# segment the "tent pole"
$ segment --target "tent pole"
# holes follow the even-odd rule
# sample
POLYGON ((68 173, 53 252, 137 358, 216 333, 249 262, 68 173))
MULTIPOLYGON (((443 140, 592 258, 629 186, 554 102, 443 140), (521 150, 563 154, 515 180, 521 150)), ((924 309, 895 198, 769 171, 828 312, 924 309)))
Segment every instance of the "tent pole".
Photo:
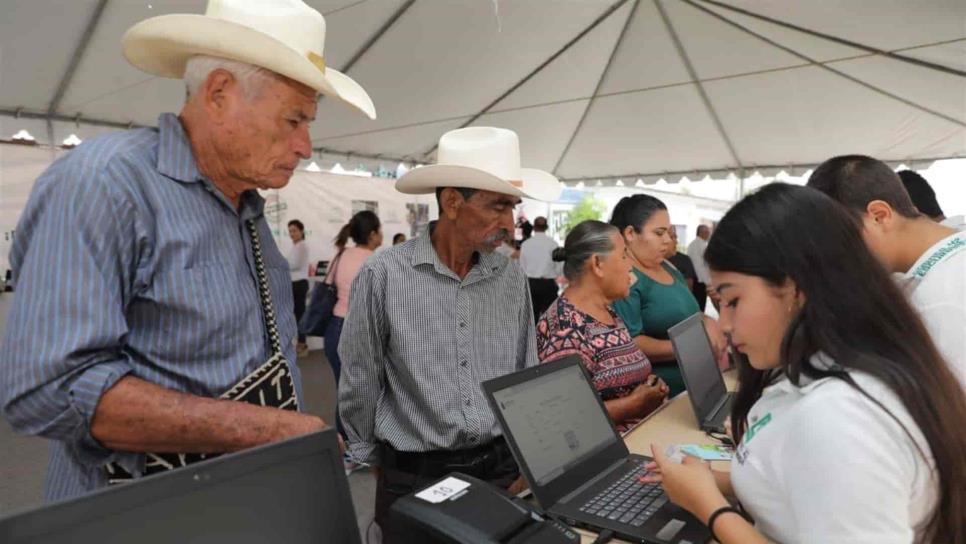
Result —
POLYGON ((97 26, 105 8, 108 0, 99 0, 93 11, 91 16, 78 43, 48 107, 48 114, 55 114, 59 109, 61 102, 86 51, 91 38, 97 26))
POLYGON ((701 0, 705 3, 776 25, 836 43, 900 61, 933 70, 943 72, 962 77, 966 77, 966 71, 959 70, 951 67, 916 58, 903 55, 869 46, 849 40, 802 27, 780 20, 769 17, 744 9, 714 0, 701 0))
POLYGON ((396 22, 415 2, 415 0, 409 0, 398 8, 390 17, 360 48, 340 70, 342 73, 348 73, 365 53, 381 39, 381 38, 396 22))
POLYGON ((619 49, 624 40, 626 34, 631 23, 634 19, 636 15, 640 0, 634 0, 634 4, 617 39, 605 66, 599 78, 595 88, 583 111, 579 121, 552 171, 555 176, 571 148, 584 123, 608 73, 619 49))
POLYGON ((804 60, 817 67, 830 72, 840 77, 887 97, 916 109, 947 121, 961 127, 966 127, 966 122, 932 109, 926 107, 913 101, 892 93, 828 65, 764 36, 738 23, 733 21, 710 9, 691 0, 680 0, 685 3, 735 28, 783 51, 804 60))
MULTIPOLYGON (((535 68, 528 74, 461 125, 459 128, 465 128, 471 125, 478 119, 484 115, 505 98, 514 92, 570 48, 612 14, 629 0, 620 0, 613 4, 588 26, 547 59, 535 68)), ((422 154, 425 158, 435 152, 438 144, 434 144, 429 150, 422 154)))
POLYGON ((685 49, 684 45, 664 8, 662 0, 654 0, 655 5, 687 71, 692 82, 696 87, 703 103, 712 119, 717 130, 724 142, 738 170, 742 171, 744 167, 739 157, 734 144, 727 132, 724 125, 702 83, 685 49))

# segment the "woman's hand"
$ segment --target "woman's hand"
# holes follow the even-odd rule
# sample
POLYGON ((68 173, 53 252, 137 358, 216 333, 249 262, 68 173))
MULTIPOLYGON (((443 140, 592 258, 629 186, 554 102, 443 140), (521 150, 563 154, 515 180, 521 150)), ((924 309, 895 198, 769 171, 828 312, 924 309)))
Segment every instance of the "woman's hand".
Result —
POLYGON ((654 462, 646 467, 652 472, 641 479, 646 482, 661 483, 671 501, 695 515, 698 519, 705 523, 714 511, 729 504, 719 489, 709 464, 691 456, 686 456, 681 464, 674 463, 665 455, 663 446, 652 443, 651 448, 654 462))
POLYGON ((662 405, 668 396, 669 388, 663 380, 656 375, 652 374, 645 381, 641 383, 632 391, 631 396, 634 400, 635 404, 638 408, 638 416, 642 417, 648 415, 662 405))

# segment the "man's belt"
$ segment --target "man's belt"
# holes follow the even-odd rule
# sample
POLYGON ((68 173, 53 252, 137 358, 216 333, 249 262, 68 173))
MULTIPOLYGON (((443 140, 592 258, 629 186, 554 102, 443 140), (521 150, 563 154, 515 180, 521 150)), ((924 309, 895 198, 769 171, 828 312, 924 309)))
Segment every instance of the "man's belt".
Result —
POLYGON ((469 449, 455 450, 435 450, 420 452, 409 452, 399 451, 386 444, 381 445, 381 458, 384 466, 424 477, 438 477, 454 471, 460 471, 471 475, 486 474, 510 459, 512 455, 504 439, 500 437, 484 445, 469 449))

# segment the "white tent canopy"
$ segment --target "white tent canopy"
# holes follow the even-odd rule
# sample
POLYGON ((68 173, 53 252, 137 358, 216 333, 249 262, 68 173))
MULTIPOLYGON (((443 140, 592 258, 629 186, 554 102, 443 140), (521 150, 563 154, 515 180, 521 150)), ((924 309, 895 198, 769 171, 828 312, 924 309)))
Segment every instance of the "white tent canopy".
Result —
MULTIPOLYGON (((323 100, 312 133, 320 162, 430 162, 440 133, 464 125, 498 125, 516 130, 521 136, 525 165, 550 170, 565 180, 676 179, 783 170, 798 172, 835 154, 862 153, 913 166, 935 159, 966 156, 966 3, 961 0, 850 0, 846 2, 780 2, 764 0, 476 0, 308 0, 328 18, 327 64, 351 73, 373 96, 380 117, 374 123, 329 100, 323 100)), ((4 3, 0 24, 0 140, 26 127, 39 141, 58 144, 72 132, 83 139, 128 124, 153 126, 160 112, 178 110, 184 94, 181 82, 150 77, 127 65, 120 53, 120 38, 129 25, 148 17, 172 12, 204 12, 203 0, 13 0, 4 3)))

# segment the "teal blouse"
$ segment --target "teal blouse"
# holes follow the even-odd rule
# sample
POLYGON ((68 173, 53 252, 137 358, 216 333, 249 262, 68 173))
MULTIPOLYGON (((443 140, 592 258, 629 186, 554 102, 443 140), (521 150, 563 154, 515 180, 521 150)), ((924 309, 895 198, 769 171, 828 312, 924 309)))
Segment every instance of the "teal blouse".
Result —
MULTIPOLYGON (((697 302, 679 271, 666 263, 662 263, 663 267, 673 276, 674 282, 668 285, 657 282, 637 269, 633 269, 636 280, 627 297, 613 303, 613 309, 620 315, 632 337, 642 335, 666 341, 669 337, 667 329, 700 310, 697 302)), ((672 396, 684 390, 684 385, 676 361, 660 363, 653 363, 655 372, 670 386, 672 396)))

